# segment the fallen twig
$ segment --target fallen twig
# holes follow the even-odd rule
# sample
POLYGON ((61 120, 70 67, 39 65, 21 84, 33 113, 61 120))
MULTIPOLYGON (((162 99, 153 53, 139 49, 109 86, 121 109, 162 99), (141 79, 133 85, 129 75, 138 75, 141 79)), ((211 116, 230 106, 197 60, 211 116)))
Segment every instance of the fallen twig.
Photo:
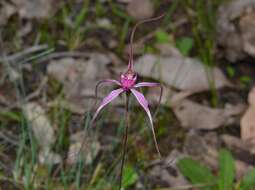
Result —
POLYGON ((68 52, 64 51, 66 52, 56 52, 43 57, 37 60, 37 63, 40 63, 45 62, 52 59, 57 59, 65 57, 72 57, 83 58, 87 58, 91 55, 89 53, 83 52, 68 52))
POLYGON ((44 50, 48 48, 48 45, 46 44, 42 45, 33 46, 22 51, 8 56, 4 56, 0 57, 0 62, 15 62, 30 54, 40 51, 44 50))
POLYGON ((198 184, 184 185, 176 187, 162 188, 158 188, 155 190, 187 190, 191 189, 189 190, 196 188, 194 189, 208 187, 215 185, 214 183, 209 183, 211 184, 205 183, 207 184, 198 184))

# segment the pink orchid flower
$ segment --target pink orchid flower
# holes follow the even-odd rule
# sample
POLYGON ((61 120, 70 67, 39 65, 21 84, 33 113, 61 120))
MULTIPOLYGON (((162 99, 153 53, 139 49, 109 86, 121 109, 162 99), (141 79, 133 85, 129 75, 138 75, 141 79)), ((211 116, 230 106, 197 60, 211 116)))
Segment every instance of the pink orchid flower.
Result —
POLYGON ((136 28, 141 24, 147 22, 154 21, 159 19, 164 16, 162 14, 161 16, 150 19, 144 20, 136 24, 132 32, 130 40, 130 45, 129 60, 128 67, 126 72, 120 76, 120 80, 108 79, 102 80, 97 83, 96 88, 96 96, 97 98, 97 93, 98 87, 102 84, 113 84, 119 87, 119 88, 112 91, 104 98, 103 99, 96 111, 92 119, 92 123, 94 122, 98 115, 101 110, 108 104, 118 97, 120 94, 125 93, 131 93, 134 95, 138 102, 140 104, 147 114, 149 119, 153 136, 154 143, 157 151, 160 157, 162 157, 161 156, 156 139, 156 134, 155 136, 153 121, 148 102, 142 93, 138 91, 139 88, 146 87, 158 87, 160 88, 160 92, 159 103, 160 104, 161 99, 163 91, 163 89, 160 83, 150 82, 144 82, 136 83, 137 81, 137 75, 133 67, 134 63, 133 62, 133 47, 132 47, 134 35, 136 28))

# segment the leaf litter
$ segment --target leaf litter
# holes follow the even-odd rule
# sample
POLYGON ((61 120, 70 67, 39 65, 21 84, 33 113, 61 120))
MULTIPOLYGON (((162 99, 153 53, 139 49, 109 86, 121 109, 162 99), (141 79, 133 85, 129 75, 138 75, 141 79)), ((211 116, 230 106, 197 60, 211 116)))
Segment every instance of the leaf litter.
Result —
POLYGON ((190 128, 197 129, 203 129, 210 130, 229 125, 234 125, 232 124, 238 123, 238 117, 236 116, 240 116, 244 111, 245 107, 246 106, 242 104, 232 105, 226 105, 224 109, 216 108, 211 108, 186 99, 182 101, 177 105, 173 107, 173 110, 176 116, 180 122, 182 127, 192 129, 190 128))
MULTIPOLYGON (((149 77, 161 81, 167 85, 175 88, 179 90, 197 92, 206 91, 210 89, 210 84, 208 80, 208 76, 206 72, 206 68, 199 60, 191 58, 167 56, 158 56, 150 54, 146 54, 137 60, 135 66, 136 71, 143 77, 149 77)), ((224 75, 219 68, 215 67, 211 69, 216 89, 219 89, 223 87, 234 87, 231 83, 224 75)))
POLYGON ((234 62, 245 58, 247 54, 255 58, 255 36, 254 27, 255 23, 254 22, 255 16, 254 12, 255 8, 255 0, 235 0, 224 4, 220 7, 218 12, 217 27, 217 33, 218 31, 217 39, 218 43, 223 49, 223 56, 227 58, 229 61, 234 62))
POLYGON ((18 12, 21 18, 34 19, 32 18, 41 19, 50 18, 50 16, 52 16, 54 6, 54 4, 55 6, 57 1, 54 2, 54 0, 12 0, 13 4, 15 4, 18 12))
MULTIPOLYGON (((95 100, 94 97, 95 93, 94 91, 94 87, 97 81, 102 78, 110 78, 110 71, 106 68, 111 62, 110 57, 104 54, 98 53, 91 53, 87 59, 75 59, 69 57, 50 61, 50 62, 47 68, 47 73, 54 78, 60 82, 63 86, 63 90, 66 97, 66 101, 62 100, 61 104, 75 113, 82 114, 86 111, 90 110, 94 104, 95 100)), ((99 94, 99 98, 106 94, 106 91, 100 90, 99 94)))
POLYGON ((128 14, 138 20, 142 20, 147 18, 151 18, 154 14, 154 8, 153 4, 151 0, 131 0, 128 4, 127 6, 127 10, 128 14))
MULTIPOLYGON (((240 126, 241 124, 241 137, 243 141, 251 145, 249 146, 252 147, 253 147, 253 152, 255 149, 255 112, 255 88, 253 88, 249 93, 248 98, 249 106, 244 114, 241 119, 240 126)), ((254 151, 253 153, 255 153, 254 151)))
POLYGON ((32 130, 35 137, 40 147, 39 157, 39 161, 42 163, 54 164, 62 162, 61 161, 61 157, 57 154, 52 151, 51 150, 52 145, 55 143, 56 139, 55 132, 51 123, 48 118, 47 119, 46 113, 42 106, 35 102, 31 102, 24 105, 24 112, 28 120, 31 124, 32 130))
POLYGON ((86 165, 92 164, 93 160, 95 159, 99 152, 101 148, 101 146, 99 142, 96 137, 90 137, 86 132, 85 134, 83 130, 82 132, 78 132, 71 135, 70 139, 71 143, 69 147, 67 159, 67 163, 71 165, 72 165, 78 162, 80 158, 81 159, 82 159, 86 165))

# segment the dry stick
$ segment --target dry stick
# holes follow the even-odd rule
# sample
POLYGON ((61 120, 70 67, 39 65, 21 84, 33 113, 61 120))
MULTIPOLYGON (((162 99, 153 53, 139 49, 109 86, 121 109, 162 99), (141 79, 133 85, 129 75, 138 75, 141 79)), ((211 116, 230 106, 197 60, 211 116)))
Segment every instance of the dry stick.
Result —
POLYGON ((123 152, 122 156, 121 167, 119 179, 119 190, 121 190, 122 182, 123 171, 125 159, 127 148, 128 131, 129 125, 129 95, 127 92, 126 97, 125 114, 125 119, 126 125, 125 132, 123 138, 123 152))
POLYGON ((44 50, 48 48, 48 45, 46 44, 42 45, 39 45, 30 47, 20 52, 16 53, 13 54, 5 57, 0 57, 0 62, 7 62, 5 61, 12 62, 17 62, 17 60, 21 59, 26 56, 33 53, 44 50))
POLYGON ((91 54, 86 52, 73 51, 69 52, 68 51, 65 51, 61 52, 57 52, 50 54, 38 59, 37 62, 37 63, 41 63, 52 59, 59 59, 64 57, 68 57, 83 58, 89 58, 91 54))
POLYGON ((216 184, 214 183, 207 183, 203 184, 194 184, 188 185, 190 184, 186 185, 182 185, 174 187, 161 188, 155 189, 158 190, 191 190, 195 188, 197 189, 198 188, 210 187, 216 184))
MULTIPOLYGON (((166 26, 165 28, 167 31, 170 30, 177 28, 187 23, 189 21, 185 18, 182 18, 178 20, 177 21, 166 26)), ((146 42, 147 41, 151 39, 155 36, 158 31, 158 30, 159 29, 155 30, 149 33, 143 37, 142 37, 136 42, 134 43, 137 44, 145 44, 146 42)))

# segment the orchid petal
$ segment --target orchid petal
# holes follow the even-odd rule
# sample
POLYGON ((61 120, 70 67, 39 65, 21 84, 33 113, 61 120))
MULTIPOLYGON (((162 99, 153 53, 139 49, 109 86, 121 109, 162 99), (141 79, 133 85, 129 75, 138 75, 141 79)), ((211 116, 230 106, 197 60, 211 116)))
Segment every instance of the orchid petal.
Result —
POLYGON ((143 108, 147 114, 148 115, 151 126, 153 137, 154 143, 158 153, 161 158, 160 150, 159 152, 158 144, 157 142, 155 133, 154 128, 152 117, 148 106, 148 102, 142 93, 141 93, 134 89, 131 89, 131 91, 136 98, 139 103, 143 108))
POLYGON ((160 83, 150 82, 139 82, 141 83, 136 83, 138 84, 134 85, 134 88, 145 87, 159 87, 160 89, 160 94, 157 107, 156 112, 152 115, 155 116, 157 114, 159 106, 160 106, 161 101, 163 92, 163 88, 161 84, 160 83))
POLYGON ((162 85, 160 83, 150 82, 139 82, 141 83, 136 83, 138 84, 134 85, 135 88, 142 87, 157 87, 162 85))
MULTIPOLYGON (((96 101, 98 97, 97 97, 98 95, 97 90, 98 92, 98 87, 102 84, 115 84, 119 86, 121 86, 121 83, 119 81, 111 79, 105 79, 100 81, 96 84, 95 93, 95 99, 96 101)), ((95 103, 96 105, 96 102, 95 103)))
POLYGON ((110 92, 102 101, 100 105, 96 111, 93 117, 92 122, 93 123, 99 113, 106 105, 112 101, 117 97, 123 92, 125 91, 121 88, 119 89, 117 89, 110 92))
POLYGON ((98 86, 102 84, 103 83, 108 83, 109 84, 114 83, 120 86, 121 86, 121 83, 119 81, 112 79, 106 79, 99 81, 96 86, 98 86))

